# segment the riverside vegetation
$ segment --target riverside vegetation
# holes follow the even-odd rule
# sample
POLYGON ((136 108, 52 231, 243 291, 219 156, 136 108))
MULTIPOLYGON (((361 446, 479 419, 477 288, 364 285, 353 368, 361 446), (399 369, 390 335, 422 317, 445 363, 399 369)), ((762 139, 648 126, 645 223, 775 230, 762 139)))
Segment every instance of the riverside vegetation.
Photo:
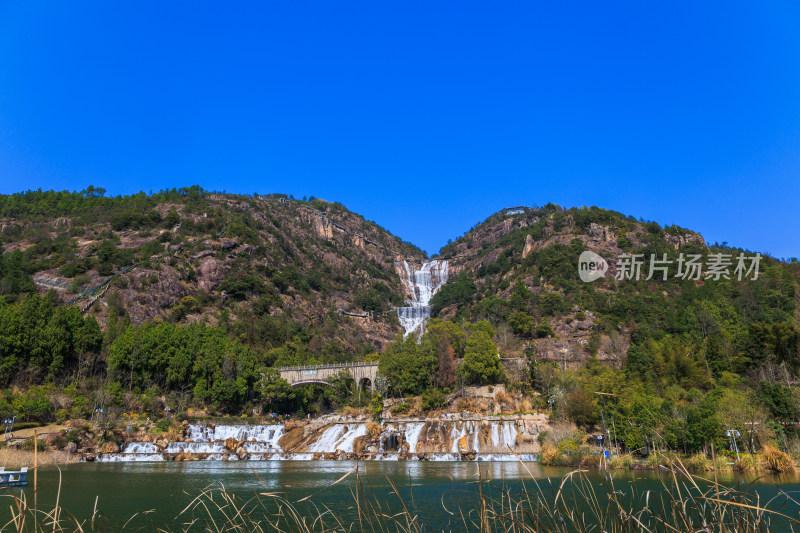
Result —
POLYGON ((691 475, 677 459, 665 472, 656 491, 633 483, 620 482, 607 474, 599 482, 579 470, 568 473, 559 480, 535 479, 532 474, 511 487, 505 481, 481 478, 469 484, 458 503, 446 503, 443 496, 438 511, 421 512, 416 505, 414 488, 399 486, 388 479, 388 493, 375 488, 361 478, 358 464, 325 489, 305 497, 275 491, 265 485, 240 494, 214 483, 195 495, 172 520, 164 520, 145 508, 121 521, 105 515, 101 505, 81 516, 72 515, 58 503, 38 507, 23 495, 0 495, 10 512, 8 519, 0 527, 17 531, 102 531, 146 529, 156 531, 269 531, 286 532, 395 531, 408 533, 432 530, 453 531, 587 532, 592 531, 626 532, 697 531, 746 533, 795 529, 800 524, 789 507, 798 505, 790 494, 782 493, 766 501, 751 487, 731 487, 719 482, 718 478, 691 475), (323 495, 338 484, 346 484, 352 498, 333 507, 327 504, 323 495))
MULTIPOLYGON (((732 446, 726 431, 736 432, 743 465, 769 464, 773 448, 797 460, 800 450, 797 374, 800 369, 800 262, 763 257, 759 279, 617 281, 610 276, 589 285, 577 279, 577 256, 589 249, 611 258, 617 254, 740 253, 725 243, 706 244, 700 235, 676 226, 665 227, 598 208, 563 209, 552 204, 527 209, 521 214, 497 213, 442 249, 438 257, 450 261, 451 278, 431 300, 433 318, 421 340, 403 336, 392 308, 403 304, 403 293, 394 264, 399 257, 422 263, 424 253, 338 204, 316 199, 210 193, 196 187, 111 198, 97 187, 74 193, 36 191, 0 196, 0 418, 14 417, 27 424, 92 418, 102 407, 106 425, 134 414, 153 421, 168 416, 167 426, 191 416, 225 416, 268 412, 297 417, 350 408, 381 416, 385 405, 422 412, 455 408, 454 393, 470 386, 504 384, 509 392, 527 399, 526 410, 550 413, 551 420, 573 422, 583 433, 544 437, 542 444, 556 463, 584 461, 586 433, 603 433, 617 450, 658 457, 671 450, 698 459, 732 446), (344 374, 329 386, 290 387, 275 371, 277 366, 377 359, 380 373, 375 395, 360 390, 344 374), (66 303, 131 264, 137 267, 113 278, 101 294, 66 303), (503 358, 525 359, 527 371, 510 376, 501 363, 503 358), (366 320, 340 314, 339 310, 369 314, 366 320)), ((113 432, 98 431, 92 437, 99 448, 113 432)))

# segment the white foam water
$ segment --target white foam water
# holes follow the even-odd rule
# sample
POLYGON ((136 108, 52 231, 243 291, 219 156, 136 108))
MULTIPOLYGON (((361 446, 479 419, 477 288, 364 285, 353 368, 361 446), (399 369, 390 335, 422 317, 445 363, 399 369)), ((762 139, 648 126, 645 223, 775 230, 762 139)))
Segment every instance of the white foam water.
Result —
POLYGON ((281 424, 259 425, 217 425, 213 428, 202 424, 193 424, 189 426, 188 435, 188 439, 195 442, 205 442, 224 441, 231 438, 237 441, 244 441, 267 442, 272 443, 272 448, 278 448, 277 441, 284 435, 284 426, 281 424))
POLYGON ((458 461, 461 459, 460 454, 456 453, 443 453, 439 454, 430 454, 426 457, 428 461, 458 461))
POLYGON ((405 336, 415 332, 419 338, 424 332, 425 324, 431 313, 430 301, 433 296, 448 279, 448 261, 433 260, 425 262, 419 270, 414 270, 405 260, 397 265, 401 280, 411 297, 405 301, 409 306, 397 308, 398 318, 405 332, 405 336))
POLYGON ((415 453, 421 432, 425 424, 426 423, 419 422, 417 423, 410 423, 406 425, 405 430, 405 437, 406 441, 409 445, 408 450, 409 453, 415 453))
POLYGON ((335 424, 326 429, 317 441, 312 444, 308 449, 309 452, 319 453, 326 452, 331 452, 335 451, 335 445, 338 441, 346 429, 346 426, 335 424))
POLYGON ((314 453, 289 453, 283 457, 288 460, 307 461, 314 459, 314 453))
POLYGON ((351 454, 354 450, 354 444, 356 439, 367 434, 366 424, 353 424, 348 426, 347 432, 345 434, 336 445, 336 450, 351 454))
POLYGON ((227 452, 223 443, 191 442, 189 443, 179 442, 168 443, 164 453, 171 454, 189 453, 196 454, 221 454, 227 452))
POLYGON ((163 456, 159 454, 139 454, 125 453, 123 454, 103 454, 97 457, 96 461, 101 462, 150 462, 163 461, 165 460, 163 456))
MULTIPOLYGON (((323 454, 354 454, 356 441, 367 434, 367 422, 332 423, 323 429, 303 453, 284 453, 278 441, 285 433, 285 426, 276 424, 257 426, 218 425, 214 427, 196 424, 187 428, 186 441, 168 443, 161 453, 158 446, 150 442, 129 442, 120 453, 99 455, 96 460, 106 462, 131 461, 156 461, 171 460, 182 454, 191 454, 191 459, 220 460, 234 461, 239 459, 257 461, 280 460, 311 460, 323 454), (231 439, 243 448, 246 455, 237 456, 229 446, 231 439)), ((493 420, 487 423, 474 420, 446 417, 439 421, 412 421, 386 424, 380 438, 380 446, 376 453, 366 453, 361 456, 366 460, 397 460, 401 458, 412 460, 451 461, 474 457, 477 461, 500 461, 517 459, 512 451, 517 450, 518 422, 514 420, 493 420), (419 449, 426 424, 442 424, 450 439, 448 448, 439 453, 420 453, 419 449), (384 441, 390 437, 394 442, 390 449, 384 449, 384 441), (460 447, 461 438, 466 438, 466 450, 460 447), (397 444, 406 442, 406 448, 396 449, 397 444)), ((523 460, 535 460, 534 454, 519 454, 523 460)))
POLYGON ((495 462, 503 462, 520 461, 529 462, 538 460, 538 456, 535 454, 517 454, 517 455, 506 453, 500 454, 476 454, 474 461, 495 462))
POLYGON ((155 444, 147 442, 132 442, 127 444, 121 453, 124 454, 157 454, 159 453, 158 449, 155 444))
POLYGON ((459 443, 460 439, 466 436, 467 432, 466 428, 462 425, 460 428, 458 424, 454 424, 451 432, 452 444, 451 450, 454 454, 458 454, 459 450, 459 443))

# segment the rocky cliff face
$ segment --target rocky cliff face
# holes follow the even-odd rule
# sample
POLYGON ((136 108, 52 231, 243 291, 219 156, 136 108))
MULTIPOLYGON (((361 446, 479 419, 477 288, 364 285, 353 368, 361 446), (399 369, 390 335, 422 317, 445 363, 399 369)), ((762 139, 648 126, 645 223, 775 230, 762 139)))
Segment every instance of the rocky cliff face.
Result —
POLYGON ((123 212, 135 222, 129 225, 121 216, 96 213, 41 219, 2 217, 4 255, 22 251, 40 292, 55 290, 63 303, 104 282, 114 272, 126 270, 101 289, 75 302, 88 314, 94 315, 103 327, 111 315, 123 315, 134 324, 155 320, 213 325, 272 317, 279 321, 313 329, 318 350, 333 342, 345 351, 379 350, 402 329, 390 310, 403 302, 404 289, 394 269, 398 259, 424 260, 424 253, 340 205, 317 200, 305 203, 276 196, 242 196, 207 193, 194 202, 144 202, 145 208, 123 212), (344 314, 368 315, 361 319, 344 314))
POLYGON ((620 365, 629 346, 631 329, 624 325, 611 332, 601 326, 599 312, 587 298, 577 297, 582 283, 578 278, 578 257, 583 250, 595 252, 610 262, 606 278, 587 289, 593 292, 613 294, 619 289, 612 281, 616 273, 616 258, 623 253, 650 251, 652 246, 677 251, 705 252, 706 246, 702 235, 675 226, 664 228, 613 212, 594 208, 565 210, 549 204, 543 208, 527 208, 518 214, 497 213, 440 251, 439 257, 450 261, 451 278, 458 275, 474 284, 474 295, 471 299, 441 297, 435 306, 439 318, 469 317, 473 319, 488 318, 500 323, 498 341, 507 357, 527 355, 538 360, 555 362, 565 368, 574 368, 593 356, 612 366, 620 365), (523 325, 513 324, 521 311, 539 326, 538 332, 525 331, 523 325))

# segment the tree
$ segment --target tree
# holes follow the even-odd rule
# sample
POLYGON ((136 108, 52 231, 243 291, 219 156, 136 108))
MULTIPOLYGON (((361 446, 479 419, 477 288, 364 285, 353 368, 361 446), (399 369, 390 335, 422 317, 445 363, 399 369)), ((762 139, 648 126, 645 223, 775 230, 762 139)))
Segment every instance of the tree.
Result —
POLYGON ((773 417, 782 422, 788 422, 795 423, 800 417, 800 412, 794 399, 791 388, 778 383, 770 383, 766 381, 760 381, 757 393, 758 397, 769 409, 773 417))
POLYGON ((451 387, 456 383, 456 367, 455 354, 449 339, 446 335, 442 335, 439 347, 437 351, 438 357, 438 365, 434 374, 434 384, 439 388, 451 387))
POLYGON ((426 390, 431 383, 433 373, 437 360, 435 351, 431 350, 430 342, 418 345, 412 334, 406 337, 400 336, 389 345, 379 361, 378 373, 386 379, 390 394, 400 395, 419 394, 426 390))
POLYGON ((276 370, 271 368, 263 368, 262 375, 259 385, 259 390, 260 398, 264 405, 265 410, 271 412, 285 413, 294 409, 296 397, 295 392, 287 381, 280 377, 280 373, 276 370))
POLYGON ((428 322, 426 334, 423 338, 436 335, 446 335, 453 349, 456 358, 463 358, 465 343, 466 345, 466 334, 463 329, 453 322, 448 320, 432 319, 428 322))
POLYGON ((0 250, 0 296, 6 295, 12 297, 8 300, 13 302, 20 293, 31 293, 35 292, 35 286, 31 277, 24 269, 25 259, 21 251, 17 249, 6 256, 2 254, 2 250, 0 250))
POLYGON ((519 311, 512 314, 508 319, 508 323, 515 335, 516 335, 526 338, 530 338, 534 336, 536 331, 536 322, 534 317, 522 311, 519 311))
POLYGON ((759 449, 761 444, 766 444, 774 435, 768 423, 768 414, 765 408, 761 405, 752 390, 726 389, 719 401, 719 413, 720 419, 725 429, 738 431, 740 435, 739 445, 744 444, 752 454, 759 449))
POLYGON ((179 215, 176 210, 172 209, 168 213, 164 219, 163 222, 164 227, 170 230, 180 223, 181 219, 179 215))
POLYGON ((577 425, 583 427, 589 427, 597 422, 595 399, 583 389, 579 389, 567 395, 566 404, 567 417, 577 425))
POLYGON ((476 331, 473 331, 466 344, 464 361, 458 370, 466 384, 483 385, 497 383, 503 380, 504 374, 496 348, 485 328, 480 328, 476 331))

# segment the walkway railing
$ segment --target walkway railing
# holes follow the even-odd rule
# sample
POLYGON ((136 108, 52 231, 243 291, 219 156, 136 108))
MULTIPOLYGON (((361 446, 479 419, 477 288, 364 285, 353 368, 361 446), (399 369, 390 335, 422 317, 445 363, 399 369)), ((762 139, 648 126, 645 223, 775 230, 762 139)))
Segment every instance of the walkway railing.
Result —
POLYGON ((276 369, 279 371, 311 370, 318 370, 342 368, 367 367, 378 367, 378 362, 349 362, 345 363, 339 363, 320 365, 305 365, 299 366, 277 367, 276 369))

